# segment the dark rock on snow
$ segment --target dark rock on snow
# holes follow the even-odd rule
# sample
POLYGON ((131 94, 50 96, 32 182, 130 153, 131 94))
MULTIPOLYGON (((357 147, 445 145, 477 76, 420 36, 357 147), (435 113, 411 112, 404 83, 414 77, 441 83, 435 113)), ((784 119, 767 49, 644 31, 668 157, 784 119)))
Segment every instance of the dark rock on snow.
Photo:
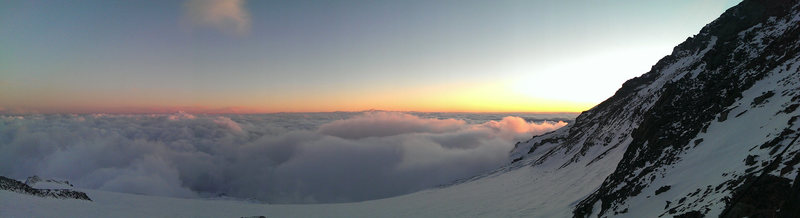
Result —
MULTIPOLYGON (((26 184, 16 180, 1 176, 0 177, 0 190, 3 190, 26 194, 42 197, 46 197, 64 199, 74 199, 92 201, 86 193, 67 189, 36 189, 26 184)), ((35 183, 42 180, 37 177, 31 177, 26 182, 35 183)))

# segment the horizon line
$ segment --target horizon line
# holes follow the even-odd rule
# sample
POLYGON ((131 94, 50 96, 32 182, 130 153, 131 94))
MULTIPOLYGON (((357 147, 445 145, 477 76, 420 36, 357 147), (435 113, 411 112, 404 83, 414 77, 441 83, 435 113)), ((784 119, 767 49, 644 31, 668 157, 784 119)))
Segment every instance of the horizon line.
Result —
POLYGON ((357 113, 380 112, 418 113, 454 113, 477 114, 511 114, 515 113, 528 114, 579 114, 585 112, 586 110, 578 112, 574 111, 430 111, 408 110, 391 110, 369 109, 367 110, 346 110, 324 111, 288 111, 266 112, 220 112, 208 111, 204 112, 196 111, 178 110, 145 112, 145 111, 110 112, 108 111, 104 112, 100 111, 90 112, 59 112, 53 111, 49 112, 27 111, 22 112, 0 111, 0 115, 74 115, 95 115, 99 114, 120 115, 158 115, 179 114, 183 113, 187 114, 204 115, 248 115, 271 114, 299 114, 322 113, 357 113))

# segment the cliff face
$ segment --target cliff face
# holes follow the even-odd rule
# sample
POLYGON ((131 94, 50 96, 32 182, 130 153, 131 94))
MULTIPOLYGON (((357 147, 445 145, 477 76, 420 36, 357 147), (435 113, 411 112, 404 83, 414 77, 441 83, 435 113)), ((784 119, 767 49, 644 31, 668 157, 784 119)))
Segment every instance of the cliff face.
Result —
POLYGON ((800 99, 800 4, 797 0, 749 1, 745 0, 702 29, 700 33, 675 47, 672 53, 661 60, 642 76, 629 80, 609 99, 579 116, 573 124, 551 133, 536 137, 517 145, 511 153, 512 168, 530 165, 534 167, 552 167, 555 171, 567 168, 581 168, 588 170, 611 168, 601 186, 574 205, 575 217, 621 215, 650 217, 655 216, 695 215, 724 216, 767 216, 796 214, 800 187, 796 184, 800 159, 800 146, 797 141, 800 131, 799 111, 800 99), (609 163, 615 166, 592 166, 609 163))

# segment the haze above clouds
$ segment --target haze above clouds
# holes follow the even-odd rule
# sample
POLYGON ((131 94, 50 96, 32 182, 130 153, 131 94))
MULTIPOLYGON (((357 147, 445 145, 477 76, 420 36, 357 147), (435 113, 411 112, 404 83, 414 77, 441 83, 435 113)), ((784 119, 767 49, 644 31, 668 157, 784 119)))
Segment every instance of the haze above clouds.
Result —
POLYGON ((20 179, 36 174, 41 176, 68 179, 80 187, 141 194, 183 197, 206 197, 220 194, 240 198, 249 198, 276 203, 302 203, 359 201, 393 196, 428 188, 493 169, 508 162, 508 153, 516 141, 565 126, 564 122, 526 122, 523 118, 509 116, 496 121, 496 116, 476 114, 455 114, 446 119, 430 118, 438 114, 420 115, 390 112, 285 114, 215 116, 180 113, 161 115, 50 115, 2 116, 0 120, 0 174, 20 179))

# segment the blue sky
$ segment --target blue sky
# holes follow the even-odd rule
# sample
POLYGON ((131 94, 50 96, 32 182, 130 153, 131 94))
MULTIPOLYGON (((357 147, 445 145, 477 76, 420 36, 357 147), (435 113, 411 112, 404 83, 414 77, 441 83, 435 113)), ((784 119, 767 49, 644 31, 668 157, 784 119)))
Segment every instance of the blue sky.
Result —
POLYGON ((675 46, 739 1, 722 0, 694 1, 356 1, 14 1, 0 0, 0 83, 0 110, 12 111, 55 112, 103 112, 166 111, 174 109, 192 109, 200 111, 253 112, 362 110, 370 109, 436 111, 583 111, 610 96, 625 80, 644 73, 675 46))

